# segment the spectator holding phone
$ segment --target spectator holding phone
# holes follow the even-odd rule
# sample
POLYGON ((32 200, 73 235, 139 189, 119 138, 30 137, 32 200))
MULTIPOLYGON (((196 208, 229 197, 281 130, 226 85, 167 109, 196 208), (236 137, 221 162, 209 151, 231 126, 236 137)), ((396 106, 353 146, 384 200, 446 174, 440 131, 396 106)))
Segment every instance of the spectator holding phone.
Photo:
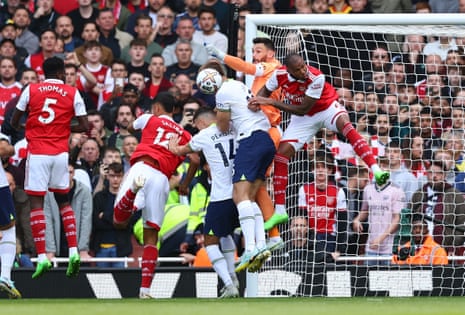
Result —
POLYGON ((121 152, 117 148, 113 147, 106 147, 102 155, 103 157, 100 163, 99 168, 99 174, 95 176, 96 180, 96 184, 93 193, 93 197, 99 192, 107 188, 109 188, 108 183, 108 178, 109 165, 113 163, 117 163, 121 164, 122 162, 121 152))
POLYGON ((194 127, 193 120, 194 115, 198 110, 201 106, 201 104, 198 100, 193 97, 191 97, 186 100, 182 106, 183 110, 182 111, 182 116, 180 120, 180 125, 186 130, 193 135, 197 133, 198 129, 194 127))

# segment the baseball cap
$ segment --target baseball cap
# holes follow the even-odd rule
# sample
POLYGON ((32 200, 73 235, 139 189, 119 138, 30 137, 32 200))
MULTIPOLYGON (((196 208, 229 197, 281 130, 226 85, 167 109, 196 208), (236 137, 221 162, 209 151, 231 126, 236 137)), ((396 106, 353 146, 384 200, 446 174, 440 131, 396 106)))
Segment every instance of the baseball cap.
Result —
POLYGON ((8 19, 5 23, 6 24, 2 25, 1 30, 2 32, 3 30, 6 26, 13 26, 14 28, 18 28, 14 21, 12 19, 8 19))
POLYGON ((137 86, 134 85, 130 83, 129 83, 125 85, 123 89, 123 92, 132 92, 136 94, 139 94, 139 90, 138 90, 137 86))

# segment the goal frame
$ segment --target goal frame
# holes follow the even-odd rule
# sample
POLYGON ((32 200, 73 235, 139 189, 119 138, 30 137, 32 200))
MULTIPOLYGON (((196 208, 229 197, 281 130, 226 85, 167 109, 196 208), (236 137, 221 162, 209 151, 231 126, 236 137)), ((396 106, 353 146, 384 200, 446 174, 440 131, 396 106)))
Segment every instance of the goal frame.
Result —
MULTIPOLYGON (((253 38, 256 37, 258 26, 263 25, 288 26, 307 25, 368 25, 405 25, 464 25, 464 15, 459 13, 452 14, 250 14, 246 15, 245 32, 245 57, 248 62, 252 62, 252 54, 253 38)), ((248 74, 245 79, 247 86, 251 86, 254 77, 248 74)))
MULTIPOLYGON (((258 14, 250 14, 245 16, 245 60, 252 63, 252 52, 253 40, 257 35, 258 27, 270 25, 277 26, 298 26, 300 25, 309 27, 318 25, 365 26, 380 26, 387 25, 412 26, 427 25, 431 26, 448 25, 463 26, 465 35, 465 23, 463 14, 341 14, 258 14)), ((246 297, 257 297, 258 274, 247 273, 246 297)), ((245 75, 245 82, 247 86, 251 86, 254 78, 252 75, 245 75)), ((464 259, 462 256, 451 260, 464 259)), ((341 257, 341 261, 345 260, 345 257, 341 257)))

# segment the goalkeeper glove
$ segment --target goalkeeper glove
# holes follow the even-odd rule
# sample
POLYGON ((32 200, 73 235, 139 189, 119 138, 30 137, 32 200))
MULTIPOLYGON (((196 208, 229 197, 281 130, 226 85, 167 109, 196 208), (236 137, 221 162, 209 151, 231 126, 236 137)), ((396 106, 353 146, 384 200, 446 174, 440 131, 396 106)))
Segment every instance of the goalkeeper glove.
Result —
POLYGON ((225 55, 227 55, 223 52, 219 50, 214 46, 212 44, 208 44, 204 43, 205 48, 209 54, 210 55, 217 58, 218 59, 222 61, 224 61, 225 55))

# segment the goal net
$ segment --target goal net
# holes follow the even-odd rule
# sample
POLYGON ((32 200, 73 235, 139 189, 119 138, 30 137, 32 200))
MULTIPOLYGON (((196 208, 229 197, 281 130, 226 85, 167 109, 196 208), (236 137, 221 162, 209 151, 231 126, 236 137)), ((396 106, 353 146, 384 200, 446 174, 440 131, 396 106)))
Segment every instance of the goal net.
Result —
MULTIPOLYGON (((343 137, 327 130, 322 130, 290 161, 286 205, 290 222, 279 227, 286 246, 283 250, 275 252, 258 275, 258 295, 339 296, 363 295, 367 296, 462 295, 465 206, 463 198, 465 165, 463 161, 465 82, 464 77, 465 57, 463 49, 465 44, 465 28, 459 15, 387 15, 249 15, 246 19, 246 59, 251 60, 252 39, 263 32, 272 39, 277 49, 276 56, 282 62, 288 53, 299 53, 310 66, 318 67, 337 90, 340 103, 345 106, 354 125, 368 142, 381 167, 391 171, 392 187, 376 188, 366 166, 343 137), (330 173, 335 165, 335 174, 329 174, 322 185, 314 169, 321 160, 330 173), (333 251, 332 243, 342 255, 334 262, 333 251), (362 224, 352 224, 359 214, 364 218, 362 224), (393 254, 400 259, 398 264, 391 264, 393 254), (407 247, 397 256, 398 246, 407 247), (424 213, 424 217, 412 216, 414 212, 424 213), (341 199, 340 189, 345 197, 341 199)), ((282 128, 286 129, 290 116, 284 112, 282 128)), ((247 77, 246 81, 249 85, 253 77, 247 77)))

